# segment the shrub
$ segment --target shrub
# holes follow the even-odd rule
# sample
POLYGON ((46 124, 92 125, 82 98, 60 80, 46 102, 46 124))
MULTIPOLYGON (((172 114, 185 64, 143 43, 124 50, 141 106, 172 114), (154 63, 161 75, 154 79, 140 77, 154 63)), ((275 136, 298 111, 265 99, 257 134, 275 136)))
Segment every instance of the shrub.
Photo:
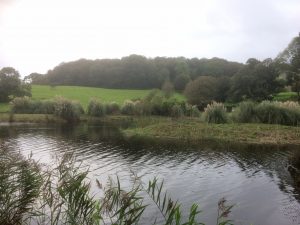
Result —
POLYGON ((74 122, 79 120, 81 115, 83 111, 82 107, 79 103, 66 99, 62 97, 57 97, 55 100, 55 109, 54 114, 57 116, 61 117, 61 118, 66 120, 69 122, 74 122))
POLYGON ((158 89, 154 89, 152 90, 145 96, 143 100, 147 102, 150 102, 154 97, 155 96, 159 95, 160 93, 161 95, 161 91, 158 89))
POLYGON ((213 102, 212 104, 208 104, 204 111, 203 115, 204 121, 208 122, 209 123, 226 123, 228 120, 226 110, 223 103, 221 103, 213 102))
POLYGON ((233 120, 240 122, 257 122, 270 124, 293 125, 295 126, 300 124, 300 107, 298 103, 292 102, 277 102, 263 101, 262 103, 256 104, 252 102, 245 102, 241 103, 237 109, 233 114, 233 120))
POLYGON ((233 112, 232 116, 233 120, 237 122, 244 123, 254 122, 258 121, 257 115, 256 112, 256 104, 253 102, 247 101, 239 104, 238 108, 233 112))
POLYGON ((17 97, 12 100, 10 104, 11 104, 11 109, 13 113, 33 113, 35 109, 35 106, 32 100, 28 97, 17 97))
POLYGON ((37 106, 34 112, 34 113, 39 114, 54 114, 55 108, 55 102, 52 100, 42 100, 44 101, 39 101, 37 102, 37 106))
POLYGON ((126 100, 123 105, 121 109, 121 113, 127 115, 134 115, 135 113, 135 106, 134 102, 130 100, 126 100))
POLYGON ((170 114, 171 116, 176 118, 181 117, 184 115, 182 108, 178 105, 173 105, 175 106, 172 106, 170 114))
POLYGON ((184 93, 189 103, 197 105, 202 109, 210 102, 214 100, 216 100, 218 93, 217 88, 218 84, 218 80, 215 78, 211 76, 201 76, 196 79, 188 83, 185 88, 184 93))
POLYGON ((193 117, 198 117, 200 116, 200 112, 197 106, 195 105, 185 104, 184 108, 185 114, 186 116, 193 117))
POLYGON ((146 100, 145 102, 146 104, 150 104, 152 109, 151 114, 156 115, 162 115, 163 113, 162 105, 164 100, 164 97, 162 95, 156 94, 158 95, 153 96, 151 100, 152 101, 147 102, 146 100))
POLYGON ((110 102, 112 103, 107 103, 105 109, 106 107, 106 114, 118 114, 120 112, 120 108, 119 104, 118 104, 115 102, 110 102))
POLYGON ((193 105, 191 109, 191 113, 190 116, 193 117, 199 117, 200 116, 200 112, 197 106, 195 105, 193 105))
POLYGON ((100 101, 96 99, 91 99, 89 103, 87 109, 87 114, 91 116, 97 117, 101 117, 105 115, 106 114, 105 105, 100 102, 100 101))
POLYGON ((275 124, 290 125, 298 125, 300 122, 300 106, 295 103, 289 103, 291 102, 283 103, 277 102, 263 101, 263 102, 256 106, 256 113, 258 118, 261 123, 275 124))
POLYGON ((134 114, 137 115, 151 115, 151 111, 152 109, 150 104, 146 102, 141 101, 138 101, 134 102, 134 114))
POLYGON ((35 114, 52 114, 54 113, 55 103, 53 100, 47 100, 41 101, 33 100, 28 97, 16 97, 11 103, 12 108, 11 109, 13 113, 35 114))

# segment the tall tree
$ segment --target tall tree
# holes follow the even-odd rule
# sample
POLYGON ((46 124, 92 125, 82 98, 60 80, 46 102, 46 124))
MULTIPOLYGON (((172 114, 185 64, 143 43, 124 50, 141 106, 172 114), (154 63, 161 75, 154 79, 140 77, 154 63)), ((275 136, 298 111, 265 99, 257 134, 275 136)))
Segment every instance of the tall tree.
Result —
POLYGON ((279 91, 282 87, 282 83, 279 79, 279 72, 276 67, 274 63, 271 59, 267 59, 261 62, 258 60, 251 58, 247 61, 245 68, 244 67, 237 73, 232 77, 232 81, 231 88, 230 92, 231 100, 235 101, 239 101, 243 100, 248 99, 259 101, 267 99, 271 99, 273 94, 279 91))
POLYGON ((207 104, 211 102, 217 98, 217 89, 218 83, 217 79, 211 76, 201 76, 195 80, 188 83, 185 89, 184 93, 187 98, 187 99, 190 104, 197 105, 201 108, 204 108, 207 104))
POLYGON ((300 34, 299 32, 299 36, 295 37, 290 43, 286 49, 277 56, 276 60, 279 67, 282 71, 286 73, 287 77, 287 84, 291 86, 292 90, 296 92, 298 97, 298 101, 300 101, 300 34))
POLYGON ((30 90, 30 85, 28 85, 24 83, 20 80, 20 76, 18 71, 11 67, 5 67, 0 70, 0 102, 7 102, 9 101, 11 97, 19 96, 23 96, 25 95, 29 96, 31 95, 30 90))

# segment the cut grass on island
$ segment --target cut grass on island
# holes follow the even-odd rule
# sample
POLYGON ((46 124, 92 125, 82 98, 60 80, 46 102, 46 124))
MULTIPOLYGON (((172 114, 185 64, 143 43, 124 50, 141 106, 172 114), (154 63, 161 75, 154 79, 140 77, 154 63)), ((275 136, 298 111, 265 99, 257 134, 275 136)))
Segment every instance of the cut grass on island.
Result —
POLYGON ((129 138, 154 138, 158 140, 185 141, 196 143, 204 141, 210 141, 225 142, 245 144, 268 145, 275 145, 279 146, 284 145, 291 145, 300 146, 300 131, 299 127, 295 127, 276 125, 251 123, 241 123, 213 124, 204 123, 194 118, 185 118, 174 120, 170 118, 158 118, 152 117, 152 120, 146 120, 148 123, 139 118, 135 121, 136 125, 128 129, 123 130, 123 134, 129 138))

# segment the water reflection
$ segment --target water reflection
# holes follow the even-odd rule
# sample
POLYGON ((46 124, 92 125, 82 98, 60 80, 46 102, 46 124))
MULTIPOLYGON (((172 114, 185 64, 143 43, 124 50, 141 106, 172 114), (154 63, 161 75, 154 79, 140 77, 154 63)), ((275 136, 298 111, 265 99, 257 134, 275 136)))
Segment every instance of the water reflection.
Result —
MULTIPOLYGON (((64 126, 52 126, 42 127, 35 125, 21 125, 17 126, 0 126, 0 147, 6 147, 14 151, 19 151, 26 156, 32 151, 36 159, 43 163, 51 163, 55 156, 69 152, 74 153, 78 160, 82 160, 85 165, 89 166, 92 178, 96 177, 105 183, 108 175, 118 174, 125 185, 129 185, 132 170, 146 181, 156 176, 165 180, 166 187, 174 197, 178 198, 186 208, 194 202, 199 203, 202 210, 202 220, 208 224, 215 224, 214 219, 216 215, 217 201, 224 196, 231 202, 236 204, 232 215, 237 224, 300 224, 300 196, 295 187, 290 175, 286 169, 287 158, 294 150, 274 148, 266 146, 262 149, 252 146, 234 146, 221 144, 194 146, 173 144, 169 142, 164 144, 156 143, 152 140, 140 140, 132 141, 124 140, 117 128, 105 126, 94 126, 82 125, 74 127, 64 126)), ((154 208, 150 208, 144 221, 146 225, 157 212, 154 208)))

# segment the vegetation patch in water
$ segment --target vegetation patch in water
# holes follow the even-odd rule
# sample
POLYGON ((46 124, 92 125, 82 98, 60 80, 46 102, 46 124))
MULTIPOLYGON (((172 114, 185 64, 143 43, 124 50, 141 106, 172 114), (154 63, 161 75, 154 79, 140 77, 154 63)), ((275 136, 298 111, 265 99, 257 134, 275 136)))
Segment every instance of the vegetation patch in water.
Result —
POLYGON ((261 144, 267 144, 284 145, 289 144, 296 145, 300 145, 300 129, 297 127, 293 127, 277 125, 257 124, 239 124, 235 123, 219 124, 208 124, 192 118, 188 119, 184 118, 185 119, 170 120, 160 120, 142 127, 136 126, 122 131, 126 137, 154 137, 158 139, 163 139, 186 140, 196 142, 207 140, 225 141, 229 142, 238 143, 261 144))

